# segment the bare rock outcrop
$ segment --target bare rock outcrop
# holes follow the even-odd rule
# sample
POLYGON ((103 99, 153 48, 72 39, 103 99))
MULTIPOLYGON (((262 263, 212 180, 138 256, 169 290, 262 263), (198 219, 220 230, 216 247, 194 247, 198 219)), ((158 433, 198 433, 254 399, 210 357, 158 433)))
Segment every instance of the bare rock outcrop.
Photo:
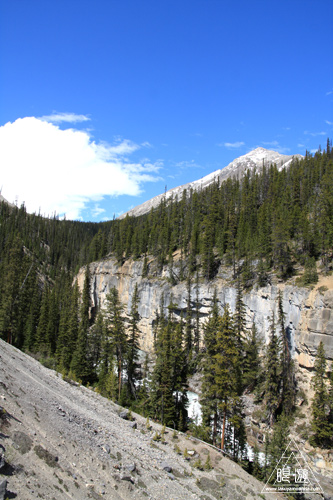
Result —
MULTIPOLYGON (((254 319, 260 334, 268 343, 269 323, 274 310, 277 315, 277 297, 280 289, 283 297, 283 306, 286 317, 285 322, 294 358, 304 369, 311 369, 319 342, 323 340, 328 361, 333 361, 333 276, 321 278, 315 287, 300 287, 290 284, 279 283, 261 288, 255 287, 244 295, 248 327, 254 319)), ((177 306, 176 314, 186 313, 187 304, 187 287, 185 282, 179 282, 173 286, 170 274, 170 269, 166 266, 160 271, 152 258, 148 263, 148 277, 142 277, 143 260, 128 260, 120 267, 114 257, 90 264, 91 280, 91 298, 94 309, 105 306, 106 295, 112 287, 116 287, 119 293, 120 299, 126 306, 129 314, 131 306, 131 296, 137 283, 140 300, 139 305, 141 340, 142 350, 151 351, 153 344, 153 325, 156 311, 161 307, 161 302, 166 307, 173 301, 177 306)), ((228 302, 232 311, 235 311, 236 295, 236 288, 230 284, 230 276, 227 269, 221 269, 215 279, 211 281, 200 280, 198 291, 194 282, 192 286, 191 300, 193 309, 198 301, 201 322, 208 317, 215 288, 221 306, 228 302)), ((77 277, 79 286, 83 287, 85 270, 81 269, 77 277)), ((172 272, 177 276, 179 272, 176 264, 172 272)))

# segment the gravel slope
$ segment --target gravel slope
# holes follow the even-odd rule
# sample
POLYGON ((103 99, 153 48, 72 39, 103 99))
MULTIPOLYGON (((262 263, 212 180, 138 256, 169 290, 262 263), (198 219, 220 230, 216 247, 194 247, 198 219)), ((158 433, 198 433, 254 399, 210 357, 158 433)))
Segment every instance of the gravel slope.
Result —
MULTIPOLYGON (((28 356, 0 340, 0 404, 2 411, 0 422, 0 444, 5 450, 6 465, 0 469, 0 480, 7 479, 7 492, 4 498, 56 500, 73 499, 79 500, 104 498, 112 500, 127 499, 179 500, 188 499, 212 500, 219 498, 238 500, 243 499, 266 498, 260 494, 264 485, 245 472, 237 465, 210 447, 181 435, 174 439, 171 430, 166 434, 166 444, 152 440, 156 432, 162 428, 153 422, 150 431, 146 427, 146 419, 134 414, 135 422, 131 422, 120 417, 121 408, 87 388, 68 384, 56 372, 47 369, 28 356), (203 464, 209 454, 214 468, 211 472, 201 471, 192 465, 199 455, 203 464), (194 456, 189 460, 174 450, 176 444, 182 452, 185 448, 194 456), (172 472, 163 469, 167 464, 172 472)), ((269 494, 270 500, 284 497, 279 495, 269 494)))

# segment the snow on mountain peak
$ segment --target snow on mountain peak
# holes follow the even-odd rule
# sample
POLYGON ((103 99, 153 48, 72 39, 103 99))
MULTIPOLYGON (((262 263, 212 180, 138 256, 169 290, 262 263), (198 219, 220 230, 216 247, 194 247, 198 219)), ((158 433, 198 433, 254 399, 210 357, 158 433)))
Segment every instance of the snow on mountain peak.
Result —
POLYGON ((137 216, 142 215, 148 212, 159 204, 163 197, 169 198, 176 195, 180 196, 185 189, 189 189, 198 190, 206 187, 218 180, 222 182, 230 177, 242 177, 248 170, 261 169, 263 165, 268 166, 275 164, 280 171, 283 167, 288 167, 293 159, 297 157, 302 159, 302 155, 284 155, 272 150, 268 150, 262 147, 258 147, 244 155, 237 158, 224 168, 215 171, 200 179, 172 189, 151 199, 123 214, 118 218, 124 218, 127 214, 131 216, 137 216))

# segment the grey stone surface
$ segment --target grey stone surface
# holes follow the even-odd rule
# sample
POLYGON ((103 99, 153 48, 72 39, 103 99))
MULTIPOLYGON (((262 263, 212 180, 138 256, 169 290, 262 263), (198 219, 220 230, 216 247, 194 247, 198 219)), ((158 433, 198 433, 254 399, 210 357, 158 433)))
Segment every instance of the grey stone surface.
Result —
MULTIPOLYGON (((6 439, 6 452, 11 449, 10 464, 15 473, 8 476, 7 494, 18 500, 34 500, 38 498, 60 500, 71 498, 78 500, 88 500, 92 498, 100 498, 102 494, 109 500, 167 500, 184 499, 199 500, 204 492, 208 500, 215 500, 215 491, 211 494, 211 484, 205 484, 203 489, 197 485, 201 473, 175 451, 171 432, 165 434, 166 444, 152 442, 156 432, 160 433, 163 427, 152 421, 150 432, 146 427, 146 418, 134 413, 139 430, 135 433, 128 423, 119 416, 121 408, 91 389, 66 383, 59 374, 40 365, 37 361, 0 340, 1 363, 7 388, 4 394, 6 407, 9 418, 5 425, 6 439), (31 436, 32 447, 29 452, 23 453, 13 446, 15 440, 26 444, 25 436, 31 436), (162 461, 172 470, 173 480, 161 466, 162 461), (63 418, 59 416, 59 405, 69 417, 63 418), (106 453, 101 447, 106 444, 110 445, 111 453, 106 453)), ((214 470, 204 474, 213 482, 217 474, 229 474, 228 485, 238 485, 243 488, 250 484, 253 491, 261 492, 263 485, 244 471, 239 465, 221 457, 217 451, 210 449, 214 470)), ((184 450, 188 445, 186 436, 178 433, 177 443, 184 450)), ((204 457, 205 444, 199 443, 197 451, 204 457)), ((227 500, 235 500, 231 494, 222 496, 227 500)), ((273 494, 271 500, 276 500, 280 497, 273 494)), ((191 442, 191 448, 197 446, 191 442)))
POLYGON ((5 500, 6 496, 7 480, 5 479, 1 479, 0 477, 0 500, 5 500))
MULTIPOLYGON (((250 328, 254 319, 258 332, 266 344, 269 339, 269 325, 273 311, 277 316, 277 299, 279 291, 281 291, 287 331, 293 356, 304 367, 311 367, 320 340, 324 342, 327 358, 333 361, 333 290, 319 291, 319 283, 315 290, 277 283, 261 288, 254 288, 243 295, 246 311, 247 326, 250 328)), ((138 308, 140 317, 139 326, 141 334, 140 345, 144 351, 151 351, 153 344, 153 320, 163 297, 165 309, 169 305, 171 300, 178 305, 174 314, 179 317, 187 311, 187 289, 185 281, 172 286, 168 278, 170 272, 167 265, 160 270, 153 259, 149 259, 149 268, 148 277, 142 278, 143 260, 127 261, 120 267, 115 259, 111 258, 90 264, 91 280, 91 300, 94 308, 104 307, 107 293, 114 286, 118 289, 120 300, 127 306, 127 313, 130 312, 132 294, 137 283, 140 300, 138 308)), ((198 295, 200 318, 202 323, 208 318, 215 288, 221 309, 227 302, 234 313, 236 301, 236 288, 230 284, 231 278, 230 270, 221 269, 215 279, 211 281, 200 280, 198 295)), ((85 270, 81 269, 77 277, 79 286, 83 287, 85 270)), ((195 307, 196 293, 195 283, 193 284, 192 297, 193 308, 195 307)), ((174 271, 178 273, 179 262, 174 260, 174 271)))
POLYGON ((106 453, 110 454, 111 450, 109 445, 107 444, 103 444, 102 447, 103 451, 107 452, 106 453))
POLYGON ((172 468, 168 463, 163 461, 161 464, 162 471, 163 470, 167 472, 170 473, 172 472, 172 468))

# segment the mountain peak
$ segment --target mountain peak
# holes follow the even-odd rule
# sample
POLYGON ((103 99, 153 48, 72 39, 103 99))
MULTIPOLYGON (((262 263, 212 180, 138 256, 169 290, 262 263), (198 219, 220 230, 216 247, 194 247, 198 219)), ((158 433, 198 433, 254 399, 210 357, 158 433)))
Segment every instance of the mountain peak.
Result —
POLYGON ((280 171, 283 167, 288 167, 294 158, 302 158, 302 155, 285 155, 272 150, 269 150, 262 147, 258 147, 248 153, 235 159, 224 168, 215 171, 200 179, 172 189, 151 199, 123 214, 119 218, 124 218, 127 214, 131 216, 139 216, 149 212, 151 208, 155 208, 161 201, 163 197, 169 198, 176 195, 180 196, 185 189, 189 189, 198 190, 206 187, 218 180, 222 182, 230 177, 237 177, 241 178, 248 170, 262 169, 263 165, 268 166, 275 164, 280 171))

